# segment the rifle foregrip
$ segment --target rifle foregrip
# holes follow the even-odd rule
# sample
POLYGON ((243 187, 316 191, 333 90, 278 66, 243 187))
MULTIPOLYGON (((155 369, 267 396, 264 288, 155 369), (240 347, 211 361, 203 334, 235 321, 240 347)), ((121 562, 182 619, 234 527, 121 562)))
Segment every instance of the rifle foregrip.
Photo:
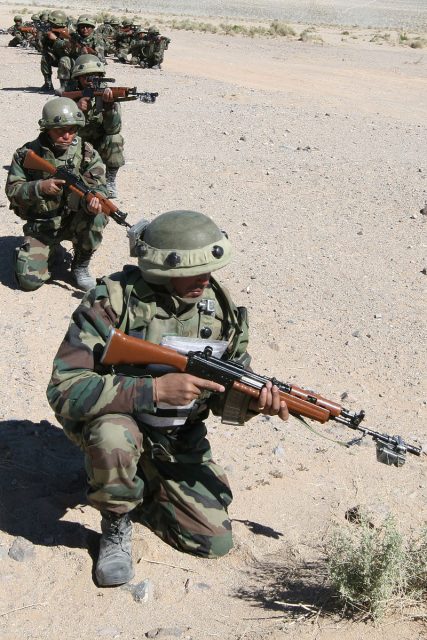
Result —
MULTIPOLYGON (((279 392, 281 399, 285 401, 290 413, 309 418, 317 421, 321 423, 327 422, 330 418, 330 412, 326 409, 306 401, 284 392, 279 392)), ((260 394, 260 390, 240 382, 234 382, 232 388, 256 399, 260 394)))

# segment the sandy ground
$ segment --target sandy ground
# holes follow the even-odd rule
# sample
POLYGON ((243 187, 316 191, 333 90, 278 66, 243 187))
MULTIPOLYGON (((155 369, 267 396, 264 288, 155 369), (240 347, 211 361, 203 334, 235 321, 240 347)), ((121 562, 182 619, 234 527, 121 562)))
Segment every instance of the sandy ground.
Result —
MULTIPOLYGON (((132 223, 170 209, 191 207, 209 214, 228 232, 235 248, 234 262, 220 274, 237 302, 250 308, 252 366, 258 371, 313 388, 353 409, 366 409, 368 426, 426 446, 426 216, 419 213, 427 199, 426 169, 426 52, 370 42, 365 38, 341 40, 337 31, 324 46, 285 40, 252 39, 174 32, 162 72, 141 70, 109 62, 108 73, 120 84, 160 93, 155 105, 123 104, 127 165, 119 172, 119 203, 132 223)), ((408 618, 409 610, 389 617, 378 627, 341 618, 328 600, 321 553, 335 523, 345 527, 345 510, 360 504, 378 523, 391 512, 404 533, 417 530, 426 520, 426 461, 412 456, 401 469, 377 464, 372 441, 345 449, 304 429, 296 420, 256 419, 239 429, 208 421, 216 459, 226 468, 235 496, 231 509, 236 549, 220 561, 205 561, 175 552, 138 525, 134 535, 135 585, 147 579, 151 586, 146 602, 137 602, 129 588, 98 590, 92 576, 99 531, 99 515, 84 503, 84 475, 80 453, 65 440, 44 397, 52 360, 80 297, 63 272, 36 293, 22 293, 13 282, 12 255, 21 235, 21 222, 10 211, 2 188, 0 250, 2 383, 0 394, 0 636, 6 640, 90 637, 132 639, 145 637, 242 640, 295 638, 307 640, 425 639, 425 625, 408 618), (7 554, 19 535, 33 544, 33 555, 20 563, 7 554)), ((0 36, 3 63, 0 68, 2 184, 14 149, 37 135, 37 121, 46 98, 34 89, 42 84, 37 54, 6 47, 8 36, 0 36)), ((98 277, 130 262, 124 229, 110 222, 92 268, 98 277)), ((350 441, 355 434, 339 426, 316 426, 328 438, 350 441)), ((12 7, 1 8, 0 24, 9 25, 12 7)))

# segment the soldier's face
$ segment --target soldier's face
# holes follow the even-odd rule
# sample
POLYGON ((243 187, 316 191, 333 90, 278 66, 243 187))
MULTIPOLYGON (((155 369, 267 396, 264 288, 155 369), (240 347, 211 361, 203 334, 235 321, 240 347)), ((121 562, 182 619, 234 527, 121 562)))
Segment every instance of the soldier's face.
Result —
POLYGON ((54 145, 62 148, 66 148, 70 146, 74 139, 77 133, 77 127, 73 126, 66 126, 49 129, 47 132, 54 145))
POLYGON ((78 30, 79 34, 84 37, 91 35, 94 29, 92 26, 88 25, 79 25, 78 30))
POLYGON ((102 74, 99 74, 93 73, 86 76, 84 75, 78 77, 78 80, 79 86, 83 88, 87 87, 91 87, 95 84, 94 83, 92 79, 95 77, 102 77, 102 74))
POLYGON ((170 282, 173 290, 179 297, 186 298, 196 298, 202 295, 205 288, 208 286, 211 273, 199 274, 201 275, 176 278, 171 278, 170 282))

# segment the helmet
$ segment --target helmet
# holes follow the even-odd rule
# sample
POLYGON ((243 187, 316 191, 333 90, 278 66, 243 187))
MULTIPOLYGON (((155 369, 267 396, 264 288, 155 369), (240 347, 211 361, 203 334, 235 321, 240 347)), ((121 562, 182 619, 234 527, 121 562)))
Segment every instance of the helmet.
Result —
POLYGON ((110 24, 114 26, 116 26, 120 25, 120 21, 119 18, 115 17, 112 17, 110 20, 110 24))
POLYGON ((75 102, 69 98, 58 97, 48 101, 44 106, 42 112, 42 116, 39 122, 40 129, 43 131, 49 129, 67 126, 77 126, 81 127, 85 126, 85 118, 75 102))
POLYGON ((164 283, 172 277, 194 276, 218 270, 230 262, 231 258, 231 245, 227 237, 209 217, 199 212, 187 210, 174 210, 161 214, 151 222, 144 227, 135 246, 135 252, 138 257, 138 263, 146 281, 154 283, 164 283))
POLYGON ((59 10, 54 10, 56 11, 52 11, 49 15, 49 22, 54 25, 58 27, 63 27, 66 25, 67 21, 67 17, 65 13, 63 11, 59 10))
POLYGON ((101 74, 105 75, 105 65, 101 62, 97 56, 90 54, 83 54, 76 59, 72 70, 71 77, 73 79, 83 75, 92 74, 101 74))
POLYGON ((143 34, 147 34, 147 29, 141 26, 135 30, 135 35, 143 34))
POLYGON ((103 24, 111 24, 111 18, 107 16, 107 18, 106 16, 103 20, 103 24))
POLYGON ((40 18, 38 14, 34 14, 31 16, 31 20, 34 21, 38 21, 40 18))
POLYGON ((160 35, 160 33, 159 29, 155 26, 150 26, 147 32, 147 33, 151 35, 160 35))
POLYGON ((22 22, 23 20, 22 16, 18 15, 15 15, 14 18, 14 22, 22 22))
POLYGON ((89 26, 94 28, 96 26, 96 22, 93 16, 91 16, 86 14, 78 17, 77 23, 77 27, 82 26, 82 25, 89 26))
POLYGON ((47 21, 49 18, 49 14, 45 12, 42 12, 39 17, 40 20, 43 21, 47 21))
POLYGON ((122 20, 122 26, 132 26, 133 24, 133 20, 129 18, 126 18, 122 20))

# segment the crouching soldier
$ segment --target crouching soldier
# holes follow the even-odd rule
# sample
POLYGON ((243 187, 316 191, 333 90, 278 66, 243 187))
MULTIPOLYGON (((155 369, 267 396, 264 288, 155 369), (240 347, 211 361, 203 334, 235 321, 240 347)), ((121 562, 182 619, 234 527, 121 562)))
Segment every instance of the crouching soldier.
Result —
POLYGON ((83 449, 89 484, 88 500, 101 514, 101 543, 95 574, 100 587, 127 583, 134 575, 131 548, 132 520, 142 523, 167 543, 181 551, 207 558, 225 555, 233 545, 228 507, 233 499, 225 471, 214 462, 204 422, 211 411, 228 423, 241 424, 261 412, 287 420, 288 410, 277 389, 269 381, 255 401, 239 392, 227 395, 222 384, 192 375, 154 366, 107 366, 102 364, 101 356, 112 328, 119 328, 128 335, 157 344, 174 335, 184 351, 194 349, 195 339, 200 346, 219 341, 223 360, 239 359, 243 367, 249 365, 247 313, 243 307, 236 307, 227 290, 210 274, 231 262, 231 246, 227 237, 210 218, 199 212, 177 210, 161 214, 141 230, 135 248, 139 264, 104 278, 85 297, 73 314, 69 329, 55 358, 47 394, 49 402, 68 437, 83 449))
POLYGON ((93 88, 104 90, 102 96, 91 97, 86 95, 76 98, 77 106, 85 114, 86 124, 79 132, 80 137, 85 141, 91 143, 98 152, 106 167, 106 179, 109 198, 117 198, 116 178, 119 168, 125 164, 123 152, 124 142, 121 132, 122 123, 120 103, 113 101, 112 91, 101 81, 105 74, 105 66, 95 55, 85 54, 76 59, 72 72, 71 79, 66 85, 64 95, 66 96, 68 91, 81 91, 83 95, 85 90, 93 88))
POLYGON ((105 171, 101 158, 89 143, 83 142, 76 132, 85 125, 84 115, 74 101, 66 98, 56 98, 45 103, 39 123, 41 133, 35 140, 26 143, 14 153, 6 184, 6 194, 15 213, 26 221, 23 228, 24 240, 16 255, 15 272, 18 283, 23 290, 32 291, 42 286, 50 277, 50 269, 55 256, 55 250, 63 240, 72 241, 74 252, 71 271, 76 287, 86 291, 97 283, 87 270, 91 257, 101 243, 104 229, 108 219, 102 212, 101 205, 98 198, 94 196, 89 202, 64 187, 64 180, 56 179, 43 171, 26 168, 24 164, 27 152, 31 150, 56 167, 65 167, 74 174, 80 176, 88 186, 106 196, 105 171))

